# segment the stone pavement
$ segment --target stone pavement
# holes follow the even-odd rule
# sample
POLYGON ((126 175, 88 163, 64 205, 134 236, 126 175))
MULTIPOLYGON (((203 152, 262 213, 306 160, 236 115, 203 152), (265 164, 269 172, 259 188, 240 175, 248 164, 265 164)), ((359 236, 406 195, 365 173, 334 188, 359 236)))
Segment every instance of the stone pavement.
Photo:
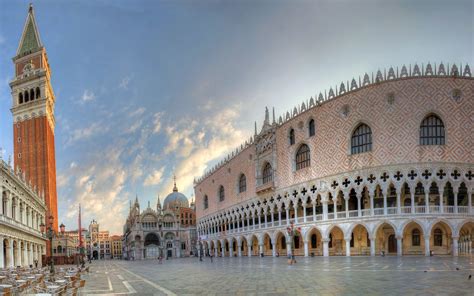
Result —
POLYGON ((333 257, 297 258, 297 265, 288 266, 286 258, 259 257, 214 258, 212 264, 207 257, 202 263, 196 258, 185 258, 168 260, 159 265, 157 260, 139 261, 125 261, 113 260, 92 262, 91 273, 86 278, 85 294, 123 295, 127 294, 144 295, 382 295, 474 295, 474 279, 468 280, 469 273, 474 275, 474 257, 333 257))

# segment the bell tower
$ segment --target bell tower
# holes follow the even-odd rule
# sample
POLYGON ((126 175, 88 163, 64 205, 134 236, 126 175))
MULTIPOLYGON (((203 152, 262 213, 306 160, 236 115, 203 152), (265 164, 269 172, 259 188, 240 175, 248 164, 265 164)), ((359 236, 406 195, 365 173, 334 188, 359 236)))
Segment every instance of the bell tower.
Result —
POLYGON ((53 224, 56 232, 58 228, 56 173, 54 133, 55 127, 54 109, 55 103, 55 96, 51 84, 50 76, 51 74, 46 51, 41 41, 32 5, 30 4, 24 27, 16 54, 13 60, 15 71, 14 78, 10 83, 12 98, 12 105, 14 144, 14 169, 25 176, 26 180, 32 183, 44 197, 48 211, 46 217, 53 216, 53 224))

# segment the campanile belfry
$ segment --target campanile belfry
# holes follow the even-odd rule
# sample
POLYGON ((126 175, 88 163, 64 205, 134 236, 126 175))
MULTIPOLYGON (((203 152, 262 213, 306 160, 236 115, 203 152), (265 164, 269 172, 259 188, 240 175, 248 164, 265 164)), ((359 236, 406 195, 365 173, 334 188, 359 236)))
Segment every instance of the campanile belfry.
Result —
POLYGON ((18 48, 13 61, 15 68, 15 74, 13 79, 10 83, 12 98, 12 105, 14 145, 14 168, 23 175, 26 180, 32 183, 44 197, 48 210, 47 217, 54 216, 54 227, 57 231, 58 220, 57 203, 56 174, 54 133, 55 127, 55 119, 54 114, 55 98, 50 79, 51 74, 46 51, 41 41, 32 5, 30 5, 18 48))

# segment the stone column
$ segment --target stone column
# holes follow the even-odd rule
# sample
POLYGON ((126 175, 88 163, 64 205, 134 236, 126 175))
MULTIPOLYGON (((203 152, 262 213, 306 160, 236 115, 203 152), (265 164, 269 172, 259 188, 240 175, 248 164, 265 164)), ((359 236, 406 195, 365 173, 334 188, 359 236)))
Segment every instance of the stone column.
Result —
POLYGON ((457 214, 458 212, 458 189, 456 188, 455 187, 453 191, 454 197, 454 213, 457 214))
POLYGON ((337 219, 337 202, 338 194, 335 194, 332 199, 333 203, 333 209, 334 219, 337 219))
POLYGON ((425 244, 425 256, 430 256, 430 236, 424 236, 425 244))
POLYGON ((396 202, 397 204, 397 214, 401 214, 401 188, 399 188, 396 190, 397 198, 396 202))
POLYGON ((429 199, 429 186, 426 187, 428 188, 424 188, 425 192, 425 213, 429 213, 430 212, 429 209, 430 200, 429 199))
POLYGON ((229 257, 233 257, 233 243, 229 245, 229 257))
POLYGON ((242 242, 241 242, 239 243, 238 244, 238 257, 242 257, 242 242))
POLYGON ((316 220, 316 200, 312 202, 313 214, 313 222, 317 221, 316 220))
POLYGON ((40 268, 41 267, 43 266, 42 258, 43 260, 43 246, 39 246, 38 248, 40 249, 38 249, 39 255, 38 253, 39 258, 38 259, 40 268))
POLYGON ((372 216, 374 216, 374 192, 373 190, 369 190, 370 206, 371 217, 372 216))
POLYGON ((264 245, 263 244, 259 244, 259 255, 264 253, 264 245))
POLYGON ((384 216, 386 216, 388 214, 387 209, 387 201, 388 189, 384 190, 381 190, 381 191, 383 195, 383 200, 384 216))
MULTIPOLYGON (((4 251, 4 237, 2 236, 0 236, 0 268, 5 268, 5 264, 4 251)), ((0 188, 0 198, 1 196, 1 186, 0 188)))
POLYGON ((472 191, 468 191, 468 210, 470 214, 474 213, 473 209, 472 208, 472 191))
POLYGON ((252 246, 249 244, 247 244, 248 248, 248 257, 251 257, 252 255, 252 248, 251 250, 252 246))
POLYGON ((287 242, 287 249, 286 247, 287 251, 287 256, 288 256, 292 255, 291 250, 291 242, 290 242, 287 240, 286 244, 287 242))
MULTIPOLYGON (((250 218, 247 214, 247 226, 246 230, 248 231, 250 228, 250 218)), ((245 226, 244 229, 245 231, 245 226)))
POLYGON ((264 213, 264 227, 267 228, 267 219, 268 221, 267 214, 267 210, 265 210, 264 213))
POLYGON ((4 190, 2 186, 0 186, 0 215, 4 214, 3 213, 3 194, 4 190))
POLYGON ((15 267, 14 263, 15 263, 14 253, 13 244, 13 240, 14 239, 10 238, 10 245, 9 249, 10 248, 9 265, 11 265, 8 267, 15 267))
POLYGON ((218 256, 218 252, 217 243, 215 243, 214 246, 214 250, 215 256, 213 257, 217 258, 218 256))
POLYGON ((276 242, 272 240, 271 243, 272 241, 272 256, 275 257, 276 257, 276 242))
POLYGON ((344 194, 345 206, 345 210, 346 218, 349 218, 349 194, 347 193, 344 194))
POLYGON ((376 237, 369 237, 370 241, 370 256, 375 256, 376 244, 376 237))
POLYGON ((458 245, 458 241, 459 237, 457 237, 453 236, 452 239, 453 240, 452 245, 452 255, 454 256, 458 256, 458 250, 459 246, 458 245))
POLYGON ((225 257, 225 243, 222 243, 221 241, 221 256, 224 257, 225 257))
POLYGON ((442 184, 442 186, 438 186, 439 194, 439 199, 440 213, 444 213, 444 190, 445 184, 442 184))
POLYGON ((328 201, 326 200, 322 200, 323 208, 323 220, 328 220, 328 201))
POLYGON ((281 216, 281 208, 278 208, 278 223, 280 227, 282 225, 281 216))
POLYGON ((23 242, 23 247, 24 245, 23 252, 23 256, 22 265, 26 267, 29 265, 28 260, 28 255, 26 242, 23 242))
POLYGON ((306 239, 304 242, 304 256, 307 257, 309 256, 308 243, 308 242, 306 239))
POLYGON ((328 239, 330 238, 325 238, 321 241, 323 241, 323 255, 324 257, 328 257, 329 255, 329 245, 328 245, 330 240, 328 239))
POLYGON ((357 200, 358 212, 358 217, 361 217, 362 216, 361 209, 361 204, 362 192, 356 192, 357 196, 357 200))
POLYGON ((258 228, 261 229, 261 216, 259 212, 258 215, 258 228))
POLYGON ((350 238, 345 238, 346 255, 346 256, 350 257, 351 255, 351 251, 350 242, 351 238, 349 237, 350 238))
POLYGON ((286 208, 286 224, 289 225, 290 224, 289 221, 289 210, 290 209, 286 208))
POLYGON ((414 193, 415 188, 410 188, 411 202, 411 214, 415 214, 415 191, 414 193))
POLYGON ((397 241, 397 256, 402 256, 403 247, 402 242, 402 236, 398 236, 396 237, 397 241))
POLYGON ((271 219, 272 227, 276 226, 274 224, 274 212, 273 207, 270 212, 271 214, 271 219))
POLYGON ((304 203, 302 207, 303 209, 303 219, 304 217, 303 222, 305 223, 307 222, 306 207, 306 203, 304 203))
POLYGON ((299 223, 298 222, 298 212, 297 214, 298 208, 298 204, 297 201, 295 205, 294 203, 295 220, 295 224, 299 223))

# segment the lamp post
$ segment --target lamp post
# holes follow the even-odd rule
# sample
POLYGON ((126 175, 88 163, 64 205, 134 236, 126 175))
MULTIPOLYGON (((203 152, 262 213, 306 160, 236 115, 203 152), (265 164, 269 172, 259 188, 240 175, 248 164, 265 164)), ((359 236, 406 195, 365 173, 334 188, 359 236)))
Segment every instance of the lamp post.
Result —
POLYGON ((46 227, 43 222, 40 226, 42 234, 46 236, 46 238, 48 238, 50 242, 50 273, 54 275, 55 270, 54 269, 53 247, 52 243, 54 236, 53 224, 54 218, 51 214, 49 217, 49 224, 47 229, 46 231, 46 227))

